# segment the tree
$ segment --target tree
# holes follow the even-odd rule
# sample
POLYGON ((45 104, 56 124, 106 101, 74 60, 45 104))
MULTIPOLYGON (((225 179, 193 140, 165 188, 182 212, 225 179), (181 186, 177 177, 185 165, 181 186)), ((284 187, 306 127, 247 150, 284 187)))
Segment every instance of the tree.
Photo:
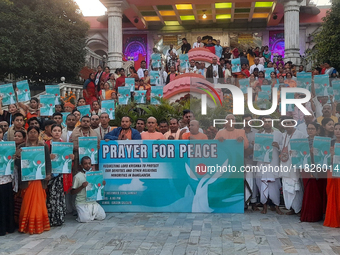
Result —
POLYGON ((339 43, 340 39, 340 0, 333 0, 332 3, 331 9, 328 11, 326 17, 324 17, 321 29, 319 33, 315 35, 314 41, 316 44, 311 54, 311 58, 316 60, 316 64, 323 64, 326 60, 330 60, 332 66, 338 70, 340 69, 340 57, 339 59, 340 51, 339 43))
POLYGON ((34 82, 43 83, 55 82, 60 81, 60 77, 64 76, 67 81, 74 80, 85 63, 85 53, 86 37, 89 27, 88 23, 84 20, 77 4, 72 0, 0 0, 0 75, 6 76, 11 73, 15 78, 24 77, 34 82))

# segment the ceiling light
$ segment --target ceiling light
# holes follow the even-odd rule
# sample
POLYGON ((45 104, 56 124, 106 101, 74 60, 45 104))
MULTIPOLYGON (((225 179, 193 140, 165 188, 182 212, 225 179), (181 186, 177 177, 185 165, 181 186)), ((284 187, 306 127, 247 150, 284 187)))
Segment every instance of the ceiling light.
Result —
POLYGON ((202 17, 204 19, 208 18, 206 17, 208 16, 204 13, 202 17))
POLYGON ((258 7, 262 8, 265 8, 272 7, 273 3, 274 2, 256 2, 255 4, 255 8, 260 8, 258 7))
POLYGON ((219 14, 221 15, 216 15, 216 19, 231 19, 231 14, 219 14))
POLYGON ((178 21, 164 21, 165 25, 169 26, 173 26, 180 25, 178 21))
POLYGON ((221 9, 232 8, 232 3, 215 3, 215 8, 217 9, 221 9))
POLYGON ((191 10, 192 9, 192 5, 190 4, 176 4, 177 11, 178 10, 191 10))

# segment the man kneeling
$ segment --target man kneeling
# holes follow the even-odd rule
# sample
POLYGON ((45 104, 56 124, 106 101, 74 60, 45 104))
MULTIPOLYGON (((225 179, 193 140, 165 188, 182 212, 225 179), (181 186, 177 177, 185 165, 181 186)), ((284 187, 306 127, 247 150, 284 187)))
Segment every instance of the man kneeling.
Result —
MULTIPOLYGON (((91 171, 91 160, 89 156, 84 156, 81 160, 81 166, 82 170, 81 170, 74 176, 72 189, 71 194, 76 194, 76 200, 75 204, 78 215, 77 222, 89 222, 95 220, 104 220, 106 216, 104 209, 95 201, 86 201, 86 187, 89 183, 86 181, 85 172, 91 171)), ((103 185, 106 185, 105 181, 103 181, 103 185)))

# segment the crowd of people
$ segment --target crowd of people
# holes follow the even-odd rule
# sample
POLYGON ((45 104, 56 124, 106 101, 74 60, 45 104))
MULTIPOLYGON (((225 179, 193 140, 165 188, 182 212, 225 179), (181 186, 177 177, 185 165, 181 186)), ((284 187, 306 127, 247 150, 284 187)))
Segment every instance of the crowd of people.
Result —
MULTIPOLYGON (((150 116, 147 120, 139 119, 133 124, 129 116, 123 116, 119 127, 111 127, 109 114, 101 111, 101 102, 110 99, 117 100, 118 87, 125 86, 125 70, 121 68, 112 74, 109 67, 98 66, 97 73, 91 73, 84 84, 83 97, 79 98, 76 106, 67 101, 55 106, 55 113, 49 118, 41 117, 39 99, 32 97, 28 105, 21 103, 8 105, 8 110, 3 110, 0 98, 0 141, 14 141, 16 145, 15 164, 12 175, 0 176, 0 235, 14 232, 16 228, 23 233, 38 234, 50 229, 50 227, 63 225, 67 211, 77 216, 79 223, 105 219, 105 212, 98 203, 86 201, 85 189, 88 184, 85 178, 86 171, 94 171, 98 169, 98 165, 93 165, 89 157, 78 158, 79 137, 97 137, 99 149, 100 140, 207 140, 208 136, 204 132, 192 111, 184 110, 182 119, 173 118, 160 120, 150 116), (40 146, 45 147, 46 179, 39 181, 21 181, 21 148, 40 146), (70 157, 73 161, 71 174, 51 174, 51 161, 55 156, 52 152, 53 142, 72 142, 74 150, 70 157), (82 116, 77 107, 90 104, 92 116, 82 116), (67 112, 66 124, 62 127, 63 119, 63 112, 67 112)), ((260 116, 264 124, 261 129, 255 129, 246 124, 244 128, 238 128, 230 122, 235 122, 235 116, 230 114, 226 116, 227 123, 224 128, 218 131, 214 139, 222 142, 227 139, 235 139, 244 144, 244 165, 256 165, 260 168, 265 165, 278 166, 291 166, 290 143, 292 139, 307 138, 313 155, 313 140, 315 136, 331 137, 332 141, 332 155, 335 143, 340 143, 340 125, 336 111, 337 102, 327 96, 317 97, 312 90, 313 98, 304 105, 312 115, 305 115, 297 107, 286 116, 280 117, 285 125, 274 129, 270 116, 260 116), (270 163, 254 161, 253 156, 255 133, 274 134, 272 159, 270 163)), ((246 173, 245 204, 247 209, 249 204, 255 210, 262 206, 262 213, 267 213, 268 206, 281 215, 281 196, 283 195, 285 207, 289 210, 288 214, 299 214, 301 221, 314 222, 322 220, 325 213, 324 226, 340 227, 340 206, 338 188, 340 184, 337 178, 328 178, 331 174, 317 176, 304 172, 302 168, 300 172, 290 172, 281 174, 257 172, 246 173)), ((236 49, 222 48, 218 40, 215 46, 210 39, 205 46, 199 36, 193 47, 205 47, 217 55, 206 69, 204 64, 191 60, 188 72, 200 73, 208 79, 226 82, 238 86, 238 78, 249 78, 249 83, 255 92, 261 90, 262 85, 274 85, 278 82, 283 87, 296 87, 296 72, 304 72, 304 66, 298 67, 289 62, 285 63, 280 56, 273 63, 268 46, 240 52, 236 49), (232 74, 230 58, 241 58, 242 72, 232 74), (265 79, 264 68, 274 67, 274 72, 270 74, 270 79, 265 79)), ((135 78, 135 90, 150 90, 151 85, 146 62, 142 60, 140 69, 130 68, 128 78, 135 78)), ((171 46, 167 56, 169 65, 169 75, 161 67, 163 85, 172 81, 180 70, 176 64, 177 53, 171 46)), ((321 69, 314 69, 313 74, 328 74, 330 78, 335 78, 338 72, 327 61, 321 69)), ((191 47, 184 37, 183 42, 182 53, 187 53, 191 47)), ((246 122, 254 117, 247 114, 242 117, 246 122)))

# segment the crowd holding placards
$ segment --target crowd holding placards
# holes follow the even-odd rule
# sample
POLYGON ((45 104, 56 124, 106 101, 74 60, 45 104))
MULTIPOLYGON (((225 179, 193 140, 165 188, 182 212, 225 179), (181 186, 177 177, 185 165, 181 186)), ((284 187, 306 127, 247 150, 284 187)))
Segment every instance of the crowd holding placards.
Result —
MULTIPOLYGON (((220 58, 213 58, 212 63, 208 68, 183 56, 182 61, 190 62, 183 66, 177 62, 177 52, 171 47, 166 56, 166 65, 170 72, 166 73, 161 63, 157 63, 161 58, 154 56, 150 73, 157 71, 160 77, 150 77, 144 60, 137 71, 131 66, 129 78, 125 76, 125 70, 121 69, 113 75, 107 66, 103 72, 100 65, 97 72, 91 74, 84 84, 83 97, 79 98, 76 105, 60 100, 60 91, 57 85, 46 86, 47 95, 39 98, 30 98, 29 87, 23 82, 17 82, 16 87, 0 85, 0 138, 6 150, 14 153, 1 157, 0 182, 0 235, 11 233, 17 228, 21 232, 33 234, 49 230, 51 226, 59 226, 64 223, 64 218, 67 212, 75 214, 79 222, 105 219, 105 211, 95 200, 88 200, 87 193, 89 186, 101 191, 106 181, 99 181, 99 185, 89 185, 89 172, 98 172, 97 152, 101 140, 175 140, 186 139, 205 140, 209 138, 202 130, 192 111, 184 110, 182 120, 166 117, 163 121, 150 116, 147 120, 139 119, 133 124, 129 116, 122 117, 120 127, 112 127, 108 124, 113 117, 116 104, 125 104, 131 100, 141 103, 153 102, 157 104, 162 94, 159 87, 172 81, 177 74, 175 70, 198 73, 215 83, 223 81, 241 87, 252 87, 254 99, 262 108, 266 108, 271 99, 271 87, 294 87, 308 88, 314 97, 305 105, 312 115, 305 115, 296 107, 289 107, 287 116, 281 117, 282 124, 279 129, 272 127, 272 116, 260 116, 264 126, 259 129, 251 128, 247 122, 253 117, 249 114, 243 115, 246 125, 242 130, 229 123, 236 118, 230 114, 225 119, 229 121, 215 136, 215 140, 235 139, 244 144, 244 157, 245 167, 257 166, 258 171, 245 172, 245 206, 251 205, 255 211, 261 202, 263 208, 262 213, 267 213, 267 205, 280 214, 284 214, 279 207, 283 196, 285 207, 290 210, 289 214, 300 214, 301 221, 313 222, 322 220, 325 213, 324 226, 340 227, 340 206, 338 188, 340 184, 336 171, 330 172, 331 168, 339 163, 340 125, 336 111, 338 99, 338 80, 329 80, 336 77, 336 71, 326 62, 322 70, 316 69, 313 74, 304 72, 301 65, 297 71, 291 63, 284 64, 280 57, 273 64, 267 45, 261 53, 258 49, 248 52, 246 57, 242 51, 221 49, 219 43, 214 46, 211 40, 204 46, 199 37, 193 47, 205 47, 220 58), (263 170, 272 167, 282 167, 296 170, 273 172, 263 170), (320 165, 319 173, 307 172, 314 165, 320 165), (8 105, 8 110, 3 110, 3 105, 8 105), (28 105, 22 103, 30 99, 28 105)), ((181 51, 186 54, 191 47, 185 39, 181 51)), ((303 97, 300 93, 291 97, 303 97)))

